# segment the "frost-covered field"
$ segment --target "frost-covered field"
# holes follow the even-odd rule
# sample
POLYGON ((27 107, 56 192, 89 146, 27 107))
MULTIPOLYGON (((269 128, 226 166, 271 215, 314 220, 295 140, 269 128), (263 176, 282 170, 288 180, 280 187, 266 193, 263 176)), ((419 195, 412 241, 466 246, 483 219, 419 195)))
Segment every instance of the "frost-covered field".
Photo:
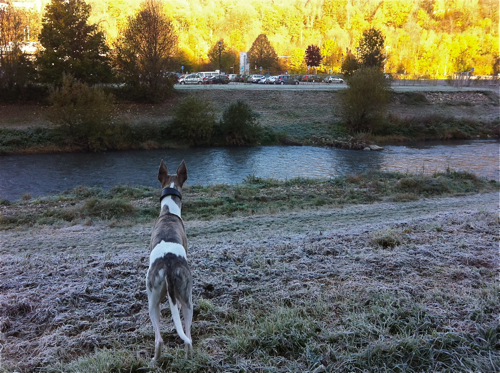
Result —
POLYGON ((498 192, 468 196, 338 207, 330 207, 237 217, 186 221, 191 246, 188 255, 193 274, 195 311, 193 334, 195 357, 191 360, 184 359, 182 342, 174 330, 168 306, 164 307, 162 325, 166 349, 159 369, 148 365, 154 350, 154 334, 149 321, 144 281, 148 260, 148 243, 152 224, 138 223, 127 227, 109 223, 23 227, 0 231, 0 372, 28 372, 42 370, 62 372, 136 372, 150 371, 245 372, 314 372, 439 371, 488 372, 500 370, 498 316, 500 312, 498 296, 499 236, 498 192))

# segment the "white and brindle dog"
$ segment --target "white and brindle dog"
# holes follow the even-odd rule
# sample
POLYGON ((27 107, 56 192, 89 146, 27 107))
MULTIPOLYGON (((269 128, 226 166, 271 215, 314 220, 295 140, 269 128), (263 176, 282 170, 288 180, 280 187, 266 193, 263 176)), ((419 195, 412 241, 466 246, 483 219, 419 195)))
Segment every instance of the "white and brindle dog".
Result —
POLYGON ((158 179, 163 187, 160 199, 161 207, 160 215, 156 221, 151 238, 151 246, 150 263, 146 278, 150 317, 155 333, 155 347, 154 362, 160 358, 163 345, 163 340, 160 333, 160 303, 167 296, 177 334, 184 340, 187 357, 192 349, 192 343, 190 330, 193 316, 192 289, 192 276, 186 260, 187 248, 187 239, 181 213, 182 187, 187 178, 187 169, 183 160, 174 175, 169 175, 167 167, 162 159, 159 170, 158 179), (182 308, 185 330, 184 334, 178 307, 182 308))

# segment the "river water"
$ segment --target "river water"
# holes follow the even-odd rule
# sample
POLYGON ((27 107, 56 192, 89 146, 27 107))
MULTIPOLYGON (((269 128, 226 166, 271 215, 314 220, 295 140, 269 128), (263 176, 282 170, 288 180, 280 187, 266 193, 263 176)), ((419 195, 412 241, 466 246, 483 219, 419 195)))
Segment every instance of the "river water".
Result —
POLYGON ((304 146, 276 146, 237 148, 209 148, 171 149, 98 153, 74 153, 0 156, 0 199, 14 200, 27 193, 33 196, 42 196, 60 192, 81 185, 109 188, 118 185, 142 185, 159 187, 157 172, 160 160, 164 159, 173 174, 183 158, 187 163, 189 184, 241 183, 249 175, 267 178, 288 179, 296 177, 324 178, 373 170, 395 171, 427 174, 448 169, 471 171, 480 176, 499 181, 499 142, 492 140, 473 141, 461 141, 410 143, 387 146, 383 152, 356 151, 304 146))

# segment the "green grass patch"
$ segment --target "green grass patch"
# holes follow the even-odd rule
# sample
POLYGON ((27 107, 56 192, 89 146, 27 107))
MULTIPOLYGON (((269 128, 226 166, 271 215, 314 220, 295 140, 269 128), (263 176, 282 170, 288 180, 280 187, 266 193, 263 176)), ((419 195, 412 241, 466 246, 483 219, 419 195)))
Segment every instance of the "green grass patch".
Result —
MULTIPOLYGON (((387 172, 376 172, 345 176, 327 180, 297 178, 284 181, 273 179, 264 179, 249 175, 240 185, 187 186, 184 191, 183 208, 183 218, 187 220, 210 219, 217 217, 246 216, 304 209, 313 209, 325 206, 338 206, 386 201, 406 202, 422 198, 461 195, 495 191, 499 191, 499 183, 481 178, 467 172, 448 171, 443 173, 436 173, 430 176, 387 172)), ((81 186, 59 195, 35 199, 24 199, 15 202, 2 200, 1 204, 9 208, 0 219, 0 226, 4 229, 22 225, 53 224, 59 222, 70 222, 75 224, 97 220, 118 222, 125 219, 128 225, 132 222, 150 221, 156 218, 159 212, 159 190, 151 187, 140 187, 118 186, 108 190, 81 186)))
POLYGON ((494 135, 494 127, 498 124, 496 121, 486 122, 485 123, 470 119, 434 114, 420 116, 404 117, 393 114, 390 114, 385 123, 377 132, 372 134, 372 140, 375 141, 383 142, 385 137, 388 141, 400 138, 406 140, 439 140, 462 139, 470 139, 479 137, 484 138, 494 135))

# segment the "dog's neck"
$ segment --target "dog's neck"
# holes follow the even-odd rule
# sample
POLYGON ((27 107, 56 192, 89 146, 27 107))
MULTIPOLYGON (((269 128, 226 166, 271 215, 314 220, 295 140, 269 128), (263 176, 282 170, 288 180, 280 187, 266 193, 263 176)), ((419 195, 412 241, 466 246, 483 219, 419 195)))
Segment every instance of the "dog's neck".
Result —
MULTIPOLYGON (((169 195, 162 199, 161 204, 161 210, 160 214, 162 213, 164 208, 168 208, 168 212, 171 214, 177 215, 180 219, 181 218, 181 214, 180 199, 175 196, 169 195)), ((174 183, 171 183, 170 188, 174 188, 174 183)))

